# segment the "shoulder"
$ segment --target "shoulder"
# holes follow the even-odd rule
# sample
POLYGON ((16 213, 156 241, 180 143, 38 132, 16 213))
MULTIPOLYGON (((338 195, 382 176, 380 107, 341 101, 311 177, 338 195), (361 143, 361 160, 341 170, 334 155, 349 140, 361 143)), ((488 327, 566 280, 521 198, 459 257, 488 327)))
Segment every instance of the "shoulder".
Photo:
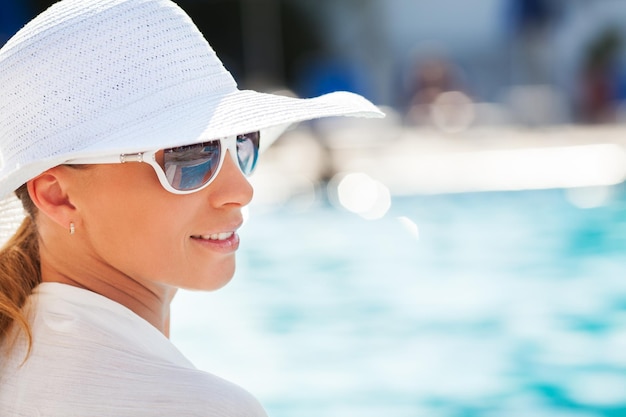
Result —
POLYGON ((85 417, 112 415, 123 417, 152 416, 266 417, 263 408, 255 397, 242 388, 214 375, 195 369, 181 366, 175 363, 149 357, 129 356, 107 346, 91 352, 73 346, 65 346, 65 353, 56 350, 46 353, 34 349, 28 360, 20 366, 23 351, 15 350, 11 360, 14 365, 0 374, 0 415, 37 415, 55 417, 78 415, 85 417))
POLYGON ((71 415, 91 416, 114 415, 121 417, 157 416, 266 417, 265 412, 257 400, 244 389, 217 376, 195 369, 163 335, 131 315, 114 310, 100 310, 96 316, 61 299, 39 305, 31 315, 33 345, 28 359, 23 363, 27 351, 26 344, 19 341, 3 359, 0 375, 0 415, 28 416, 33 415, 56 417, 71 415))

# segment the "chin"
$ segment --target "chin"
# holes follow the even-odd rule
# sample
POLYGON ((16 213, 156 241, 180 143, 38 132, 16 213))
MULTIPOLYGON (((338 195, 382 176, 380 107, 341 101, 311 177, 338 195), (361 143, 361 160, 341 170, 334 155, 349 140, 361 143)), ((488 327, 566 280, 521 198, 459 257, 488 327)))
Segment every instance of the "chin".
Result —
POLYGON ((214 277, 206 288, 202 288, 202 290, 209 291, 213 291, 218 290, 222 288, 228 284, 232 279, 234 274, 234 271, 232 275, 231 273, 228 277, 224 277, 224 278, 220 280, 215 280, 214 277))
POLYGON ((218 279, 214 276, 208 277, 204 277, 201 279, 187 281, 175 286, 181 289, 192 291, 215 291, 220 289, 227 285, 232 279, 232 275, 228 275, 230 276, 225 276, 218 279))
POLYGON ((186 282, 186 289, 204 291, 213 291, 218 290, 227 285, 233 278, 235 271, 235 267, 234 263, 231 265, 224 265, 218 268, 213 267, 208 274, 206 270, 205 270, 200 273, 196 274, 194 278, 186 282))

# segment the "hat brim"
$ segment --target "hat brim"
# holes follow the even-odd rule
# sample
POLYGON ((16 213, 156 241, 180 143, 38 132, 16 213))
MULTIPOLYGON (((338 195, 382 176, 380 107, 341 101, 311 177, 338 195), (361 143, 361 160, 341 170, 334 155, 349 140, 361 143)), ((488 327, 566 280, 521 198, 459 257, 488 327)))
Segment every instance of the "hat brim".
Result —
MULTIPOLYGON (((27 161, 4 167, 0 173, 0 208, 0 244, 4 243, 23 219, 21 204, 12 194, 15 189, 48 169, 61 164, 71 159, 136 152, 174 147, 259 130, 263 147, 267 148, 289 125, 303 121, 326 117, 340 116, 374 118, 385 117, 383 113, 370 102, 359 95, 347 92, 337 92, 305 99, 246 90, 236 90, 222 95, 198 96, 190 100, 174 103, 156 103, 147 98, 122 109, 116 109, 80 127, 79 132, 107 132, 82 149, 66 149, 46 158, 27 161), (129 119, 127 115, 136 113, 133 107, 144 108, 141 119, 129 119), (153 111, 145 111, 146 107, 154 109, 153 111)), ((67 138, 78 132, 67 131, 59 133, 59 137, 47 139, 73 143, 67 138)))
POLYGON ((183 102, 169 103, 154 103, 148 98, 138 101, 127 107, 113 110, 100 117, 80 126, 80 130, 59 132, 58 137, 46 139, 66 143, 76 143, 70 136, 80 134, 93 134, 102 136, 88 141, 88 145, 82 148, 64 149, 46 158, 36 159, 38 152, 30 152, 33 159, 4 167, 0 173, 0 199, 5 197, 23 184, 46 170, 75 158, 79 158, 137 152, 174 147, 258 130, 262 132, 261 140, 270 143, 289 125, 302 121, 334 116, 344 116, 374 118, 385 117, 383 113, 370 102, 359 95, 347 92, 337 92, 307 99, 262 93, 249 90, 237 90, 227 94, 207 97, 201 96, 183 102), (144 114, 141 118, 128 119, 131 114, 144 114), (136 112, 135 107, 144 107, 144 112, 136 112), (152 107, 154 111, 145 111, 145 107, 152 107))

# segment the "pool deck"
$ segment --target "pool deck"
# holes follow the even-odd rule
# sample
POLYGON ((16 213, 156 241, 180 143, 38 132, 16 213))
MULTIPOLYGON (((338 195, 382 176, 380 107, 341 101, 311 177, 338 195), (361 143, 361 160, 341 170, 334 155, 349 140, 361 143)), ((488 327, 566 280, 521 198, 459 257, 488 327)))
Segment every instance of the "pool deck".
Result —
POLYGON ((353 119, 348 121, 336 120, 312 126, 301 126, 287 132, 265 152, 258 171, 252 182, 262 195, 276 194, 278 187, 282 197, 306 192, 311 183, 326 182, 340 173, 361 172, 381 182, 395 195, 530 189, 608 186, 623 182, 626 177, 626 125, 579 126, 568 125, 538 128, 495 127, 470 129, 460 132, 444 132, 430 128, 405 127, 382 121, 353 119))

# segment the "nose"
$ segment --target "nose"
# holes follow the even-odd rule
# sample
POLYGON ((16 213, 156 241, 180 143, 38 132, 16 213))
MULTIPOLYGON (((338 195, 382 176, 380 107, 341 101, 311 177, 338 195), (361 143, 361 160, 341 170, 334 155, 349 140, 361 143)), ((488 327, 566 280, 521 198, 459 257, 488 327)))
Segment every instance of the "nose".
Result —
POLYGON ((228 205, 245 206, 251 202, 253 195, 253 188, 234 160, 230 150, 227 150, 228 155, 225 156, 222 166, 215 179, 207 188, 212 203, 215 207, 219 207, 228 205))

